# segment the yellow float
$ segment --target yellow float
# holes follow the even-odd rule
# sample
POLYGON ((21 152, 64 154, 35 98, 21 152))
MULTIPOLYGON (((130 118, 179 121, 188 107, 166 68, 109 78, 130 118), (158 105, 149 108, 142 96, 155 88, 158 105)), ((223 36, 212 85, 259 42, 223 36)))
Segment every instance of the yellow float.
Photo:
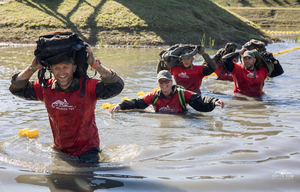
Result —
POLYGON ((102 103, 102 108, 105 109, 109 109, 111 105, 110 103, 104 103, 103 105, 102 103))
POLYGON ((29 131, 31 130, 28 128, 24 128, 26 129, 19 130, 18 135, 21 136, 27 136, 29 131))
POLYGON ((30 138, 32 138, 39 135, 39 131, 37 129, 33 129, 35 130, 32 130, 27 133, 27 137, 30 138))
POLYGON ((121 101, 128 100, 130 99, 127 97, 125 97, 121 99, 121 101))

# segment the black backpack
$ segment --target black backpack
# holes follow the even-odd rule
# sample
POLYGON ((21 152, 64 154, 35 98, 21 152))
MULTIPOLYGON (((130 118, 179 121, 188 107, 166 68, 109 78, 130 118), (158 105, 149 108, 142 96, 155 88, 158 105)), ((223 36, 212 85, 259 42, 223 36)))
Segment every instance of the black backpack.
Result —
MULTIPOLYGON (((181 57, 180 56, 184 53, 183 51, 187 49, 190 49, 191 51, 188 55, 192 56, 191 57, 197 54, 198 53, 198 49, 197 45, 185 44, 176 44, 165 50, 164 50, 159 53, 159 55, 161 59, 158 64, 161 68, 170 68, 170 69, 174 67, 179 66, 181 61, 181 57)), ((158 70, 157 73, 159 72, 158 70)))
POLYGON ((252 39, 251 40, 247 42, 241 47, 246 48, 248 49, 246 50, 251 50, 255 49, 259 52, 261 53, 262 52, 266 51, 266 47, 265 49, 266 44, 263 42, 258 40, 252 39))
POLYGON ((63 61, 67 58, 72 57, 74 62, 78 66, 74 74, 75 78, 83 77, 84 79, 82 86, 81 96, 84 96, 85 82, 86 78, 88 78, 87 73, 88 64, 86 63, 87 59, 86 46, 87 46, 85 42, 79 38, 78 34, 77 34, 70 31, 66 32, 61 32, 48 34, 38 37, 40 38, 36 41, 37 45, 34 54, 38 60, 40 64, 46 67, 42 69, 38 72, 39 82, 43 88, 47 88, 45 81, 45 74, 46 70, 50 70, 51 65, 59 63, 63 61))
MULTIPOLYGON (((217 55, 214 55, 213 59, 217 64, 218 66, 222 66, 222 68, 219 74, 218 73, 218 78, 216 79, 220 79, 222 75, 223 72, 225 71, 227 75, 227 77, 230 73, 224 65, 223 62, 222 57, 227 54, 232 52, 236 52, 235 51, 237 47, 237 44, 233 42, 229 43, 227 43, 224 48, 219 49, 216 54, 217 55)), ((203 61, 203 64, 206 64, 206 61, 203 61)))

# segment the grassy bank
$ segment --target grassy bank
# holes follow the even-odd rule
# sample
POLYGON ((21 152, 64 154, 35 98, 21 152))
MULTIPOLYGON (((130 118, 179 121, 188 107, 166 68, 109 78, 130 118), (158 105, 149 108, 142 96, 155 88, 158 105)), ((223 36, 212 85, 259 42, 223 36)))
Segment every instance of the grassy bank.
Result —
POLYGON ((212 1, 237 14, 248 19, 249 20, 262 27, 274 27, 281 28, 279 27, 288 28, 300 28, 300 0, 279 0, 273 1, 251 0, 246 0, 242 1, 238 0, 212 0, 212 1))
POLYGON ((269 8, 267 7, 280 8, 300 8, 300 4, 299 0, 210 0, 213 2, 222 6, 227 7, 251 7, 253 8, 258 7, 262 7, 269 8))
POLYGON ((280 39, 268 35, 261 31, 259 26, 248 20, 226 10, 211 1, 203 0, 187 0, 183 2, 180 0, 137 0, 133 1, 125 0, 104 0, 100 1, 96 0, 79 1, 71 0, 55 0, 51 1, 43 0, 13 0, 0 5, 0 42, 29 43, 34 43, 38 36, 43 34, 48 31, 70 29, 78 33, 84 40, 93 45, 97 44, 102 45, 129 45, 133 46, 144 45, 171 45, 177 43, 187 43, 224 46, 227 42, 232 41, 242 44, 253 38, 265 41, 280 41, 280 39))
POLYGON ((253 22, 262 27, 281 27, 285 28, 292 27, 299 27, 300 30, 300 8, 263 8, 259 7, 261 8, 229 8, 231 11, 248 19, 253 22))

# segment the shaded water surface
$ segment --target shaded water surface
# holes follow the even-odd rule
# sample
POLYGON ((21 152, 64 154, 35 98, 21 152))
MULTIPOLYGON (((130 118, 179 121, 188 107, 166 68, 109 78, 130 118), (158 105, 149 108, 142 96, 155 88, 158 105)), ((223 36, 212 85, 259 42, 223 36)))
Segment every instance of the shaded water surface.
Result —
MULTIPOLYGON (((22 191, 26 188, 30 191, 97 191, 103 189, 115 191, 197 191, 218 190, 235 191, 299 191, 300 153, 299 147, 300 85, 300 49, 276 56, 286 72, 281 76, 266 80, 264 90, 266 94, 260 98, 245 97, 233 94, 233 82, 215 80, 215 75, 204 80, 201 88, 202 94, 222 99, 225 103, 225 109, 216 108, 212 113, 198 113, 189 106, 187 115, 155 114, 151 106, 144 110, 122 111, 112 115, 106 110, 102 110, 102 104, 108 102, 112 104, 120 102, 123 97, 135 98, 140 91, 151 92, 156 86, 156 65, 160 49, 94 49, 96 57, 102 60, 102 64, 115 70, 125 80, 125 88, 121 94, 111 99, 98 101, 96 109, 96 120, 103 152, 101 156, 102 161, 96 168, 72 163, 72 159, 51 149, 52 137, 46 110, 41 102, 23 100, 12 95, 8 90, 11 76, 27 67, 31 63, 34 46, 2 46, 0 50, 0 117, 1 127, 0 142, 0 191, 22 191), (25 128, 38 129, 42 127, 38 138, 30 139, 19 137, 6 141, 5 140, 18 135, 18 131, 25 128)), ((267 49, 272 52, 276 52, 298 46, 299 43, 288 42, 268 45, 267 49)), ((200 56, 196 56, 195 64, 200 64, 202 60, 200 56)), ((213 55, 217 50, 208 50, 209 55, 213 55)), ((88 71, 92 77, 94 71, 88 71)), ((37 78, 36 73, 33 78, 37 78)))

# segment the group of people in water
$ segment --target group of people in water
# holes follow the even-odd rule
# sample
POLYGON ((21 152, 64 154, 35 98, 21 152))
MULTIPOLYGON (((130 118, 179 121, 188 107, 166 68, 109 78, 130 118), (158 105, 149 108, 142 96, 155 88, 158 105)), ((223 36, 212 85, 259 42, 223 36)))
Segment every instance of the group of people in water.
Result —
POLYGON ((200 87, 204 77, 214 72, 217 74, 217 79, 220 80, 234 81, 234 92, 237 93, 249 96, 260 96, 264 94, 263 90, 264 82, 267 77, 274 77, 282 74, 283 70, 278 60, 273 57, 272 53, 266 52, 266 50, 259 50, 260 52, 263 51, 269 60, 269 65, 272 65, 272 71, 264 66, 256 65, 258 57, 264 60, 259 62, 266 62, 262 56, 256 49, 253 51, 244 47, 240 50, 236 51, 237 45, 234 43, 228 43, 225 47, 219 50, 216 55, 212 58, 205 52, 203 46, 197 46, 198 52, 203 58, 204 60, 201 65, 193 65, 194 56, 191 54, 192 48, 183 50, 181 55, 179 56, 180 60, 179 65, 172 67, 164 66, 163 68, 158 62, 157 70, 158 74, 157 79, 157 83, 160 89, 151 93, 144 95, 142 98, 132 99, 128 101, 124 101, 110 109, 109 112, 114 112, 119 110, 138 109, 144 109, 152 104, 156 112, 170 112, 181 113, 186 109, 180 104, 184 101, 197 111, 204 112, 208 112, 213 110, 215 106, 219 106, 224 107, 224 103, 221 100, 201 95, 200 87), (182 92, 183 97, 179 95, 181 88, 185 89, 182 92), (241 58, 241 63, 238 65, 239 58, 241 58), (173 80, 174 79, 177 85, 173 85, 173 80))
MULTIPOLYGON (((87 44, 84 48, 87 54, 87 58, 86 63, 94 69, 100 74, 100 79, 92 79, 77 75, 80 67, 74 58, 68 54, 50 57, 54 63, 47 62, 46 68, 49 68, 54 77, 44 81, 45 86, 39 81, 29 81, 33 74, 38 70, 41 77, 40 71, 45 69, 45 63, 40 60, 36 57, 33 58, 32 62, 25 70, 20 73, 13 75, 9 89, 11 93, 22 98, 32 100, 38 100, 44 102, 46 107, 53 136, 53 143, 52 148, 61 152, 77 157, 78 161, 86 163, 99 163, 100 141, 95 119, 95 109, 97 100, 110 98, 119 94, 124 89, 124 82, 114 71, 103 66, 99 60, 94 57, 91 47, 87 44), (84 96, 80 95, 84 89, 84 96)), ((171 68, 167 67, 163 68, 158 67, 157 82, 159 90, 153 92, 131 100, 126 100, 110 109, 109 112, 115 112, 120 110, 137 109, 144 109, 153 104, 155 112, 180 113, 185 112, 187 103, 196 110, 202 112, 210 112, 217 106, 224 107, 224 102, 216 98, 201 95, 200 88, 203 77, 216 71, 219 80, 233 80, 235 84, 234 92, 252 96, 262 95, 264 82, 269 72, 265 67, 256 65, 256 58, 254 53, 244 48, 236 52, 236 43, 230 43, 223 48, 212 58, 205 52, 203 47, 197 45, 197 51, 204 59, 203 65, 193 65, 194 57, 190 55, 192 49, 183 49, 178 57, 178 65, 171 68), (235 59, 241 56, 241 64, 237 64, 235 59), (172 83, 174 78, 175 84, 172 83)), ((275 66, 269 77, 277 76, 283 73, 283 69, 277 60, 269 55, 271 61, 275 66)), ((50 34, 60 35, 57 33, 50 34)))

